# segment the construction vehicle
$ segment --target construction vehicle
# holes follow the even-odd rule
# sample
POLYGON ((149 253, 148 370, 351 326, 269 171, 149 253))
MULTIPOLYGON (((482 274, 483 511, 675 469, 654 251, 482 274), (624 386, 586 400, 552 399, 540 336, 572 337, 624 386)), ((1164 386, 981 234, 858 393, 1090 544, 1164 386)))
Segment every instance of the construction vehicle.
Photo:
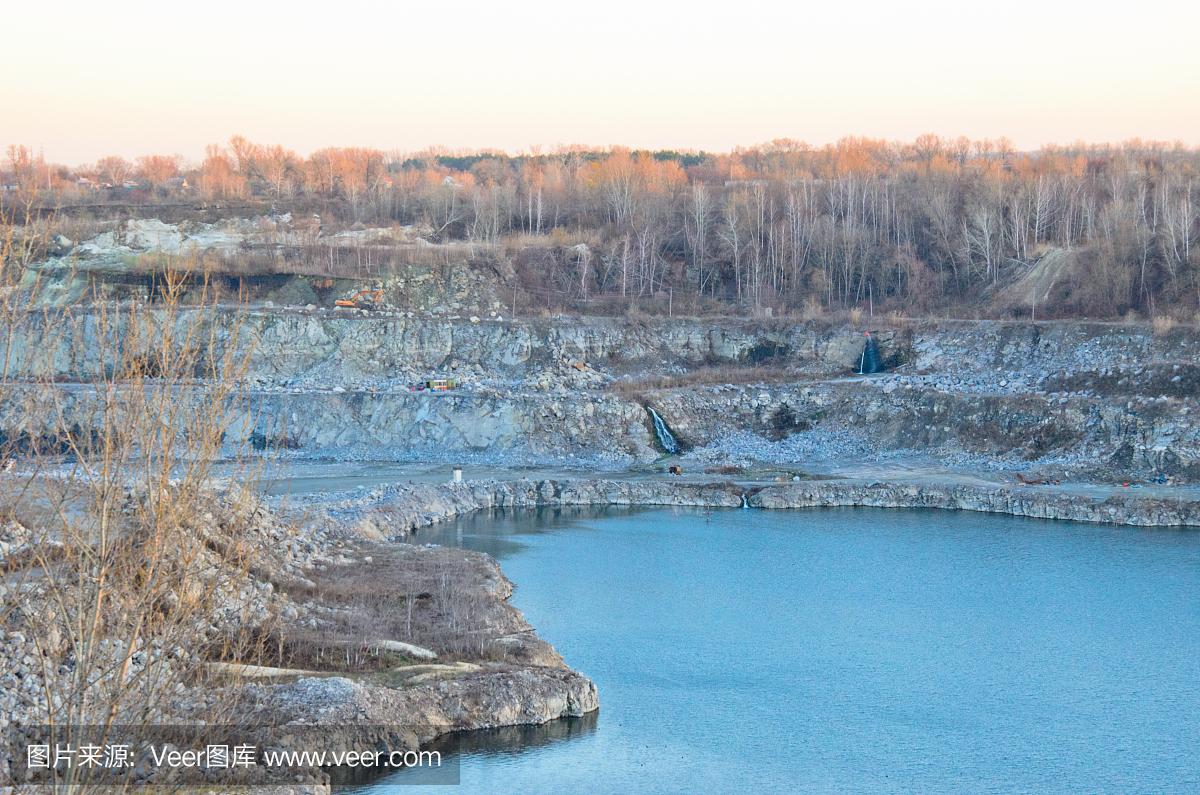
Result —
POLYGON ((410 391, 423 391, 427 390, 434 391, 446 391, 456 388, 456 379, 430 379, 410 388, 410 391))
POLYGON ((371 309, 382 303, 383 297, 383 289, 381 284, 374 289, 361 290, 349 299, 339 299, 335 300, 335 306, 340 307, 364 309, 371 309))

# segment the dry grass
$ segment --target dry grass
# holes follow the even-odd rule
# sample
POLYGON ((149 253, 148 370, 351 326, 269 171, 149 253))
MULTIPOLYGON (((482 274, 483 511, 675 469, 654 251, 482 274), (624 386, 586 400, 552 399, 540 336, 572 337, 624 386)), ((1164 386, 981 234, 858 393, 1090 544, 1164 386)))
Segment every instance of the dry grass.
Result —
POLYGON ((746 470, 742 467, 729 465, 723 465, 706 468, 704 474, 726 475, 739 475, 744 474, 746 470))
POLYGON ((264 641, 272 664, 283 667, 346 673, 366 673, 388 669, 406 661, 400 654, 376 651, 379 640, 399 640, 436 651, 441 659, 504 659, 504 646, 492 644, 494 627, 503 623, 507 608, 484 591, 483 584, 489 574, 481 568, 481 558, 455 549, 435 549, 405 545, 371 546, 369 562, 362 560, 351 566, 329 566, 326 570, 306 572, 313 586, 278 583, 293 599, 312 602, 330 609, 329 619, 317 628, 274 633, 264 641))
POLYGON ((1175 321, 1172 317, 1165 315, 1158 315, 1152 320, 1153 331, 1156 336, 1163 336, 1169 333, 1176 325, 1175 321))

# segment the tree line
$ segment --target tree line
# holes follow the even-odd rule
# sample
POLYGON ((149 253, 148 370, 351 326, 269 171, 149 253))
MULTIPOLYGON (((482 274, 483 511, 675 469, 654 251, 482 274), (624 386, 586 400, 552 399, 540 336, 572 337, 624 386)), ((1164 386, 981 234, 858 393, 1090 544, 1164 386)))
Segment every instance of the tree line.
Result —
POLYGON ((8 184, 86 201, 87 186, 136 184, 141 193, 164 201, 182 192, 208 199, 255 199, 292 207, 319 206, 328 223, 422 224, 432 242, 467 241, 499 247, 516 261, 529 286, 561 305, 654 299, 665 294, 704 309, 752 313, 873 306, 915 313, 984 305, 1002 315, 1049 314, 1119 316, 1127 312, 1187 314, 1200 307, 1200 257, 1190 245, 1200 234, 1200 150, 1177 143, 1072 144, 1019 153, 1009 140, 948 139, 930 134, 902 143, 852 136, 820 148, 786 138, 723 153, 567 146, 518 154, 435 148, 416 153, 332 146, 302 157, 282 146, 255 144, 240 136, 208 147, 202 162, 189 164, 179 156, 109 157, 76 169, 47 165, 26 148, 9 147, 4 178, 8 184), (1034 278, 1050 256, 1056 272, 1041 281, 1041 292, 1014 293, 1009 287, 1023 277, 1034 278))

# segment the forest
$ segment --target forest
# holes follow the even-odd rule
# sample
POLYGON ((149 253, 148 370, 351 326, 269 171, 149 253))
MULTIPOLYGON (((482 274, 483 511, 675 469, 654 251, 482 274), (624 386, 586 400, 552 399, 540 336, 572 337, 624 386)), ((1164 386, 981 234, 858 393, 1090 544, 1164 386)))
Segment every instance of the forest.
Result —
POLYGON ((974 140, 926 134, 909 143, 851 137, 820 147, 785 138, 724 153, 568 146, 519 153, 433 148, 420 152, 332 146, 303 157, 279 145, 256 144, 236 134, 227 143, 210 145, 199 163, 178 156, 108 157, 75 168, 49 163, 27 146, 9 146, 3 164, 3 201, 10 210, 20 203, 99 218, 114 217, 114 208, 151 218, 162 205, 249 201, 267 212, 320 217, 323 229, 417 224, 430 244, 467 243, 474 258, 507 257, 535 302, 547 309, 599 313, 686 311, 693 314, 808 315, 848 309, 915 315, 1018 318, 1163 316, 1193 323, 1200 308, 1200 255, 1190 245, 1200 238, 1200 149, 1181 144, 1134 140, 1113 144, 1050 145, 1022 153, 1008 139, 974 140))

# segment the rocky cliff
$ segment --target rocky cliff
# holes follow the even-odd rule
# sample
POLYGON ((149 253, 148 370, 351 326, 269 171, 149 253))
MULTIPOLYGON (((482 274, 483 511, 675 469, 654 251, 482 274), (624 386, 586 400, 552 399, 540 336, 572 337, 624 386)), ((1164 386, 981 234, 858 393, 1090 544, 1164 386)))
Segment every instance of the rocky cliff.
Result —
MULTIPOLYGON (((1200 339, 1191 327, 1157 334, 1144 325, 939 322, 875 329, 869 336, 880 372, 869 378, 855 377, 868 337, 858 329, 776 321, 573 319, 554 318, 520 321, 416 318, 399 312, 352 314, 292 310, 206 317, 213 352, 233 350, 248 363, 248 383, 231 410, 230 442, 289 449, 296 455, 393 460, 471 460, 506 465, 573 461, 582 466, 609 468, 651 461, 663 453, 646 408, 653 408, 693 458, 712 463, 796 463, 839 456, 877 456, 905 450, 944 456, 965 453, 1024 467, 1045 463, 1076 471, 1147 473, 1200 480, 1200 436, 1195 413, 1200 392, 1200 339), (413 385, 438 376, 457 378, 460 388, 450 393, 409 392, 413 385)), ((96 315, 45 319, 15 336, 8 371, 83 383, 65 390, 62 422, 88 427, 87 384, 110 368, 120 329, 109 331, 96 315)))

